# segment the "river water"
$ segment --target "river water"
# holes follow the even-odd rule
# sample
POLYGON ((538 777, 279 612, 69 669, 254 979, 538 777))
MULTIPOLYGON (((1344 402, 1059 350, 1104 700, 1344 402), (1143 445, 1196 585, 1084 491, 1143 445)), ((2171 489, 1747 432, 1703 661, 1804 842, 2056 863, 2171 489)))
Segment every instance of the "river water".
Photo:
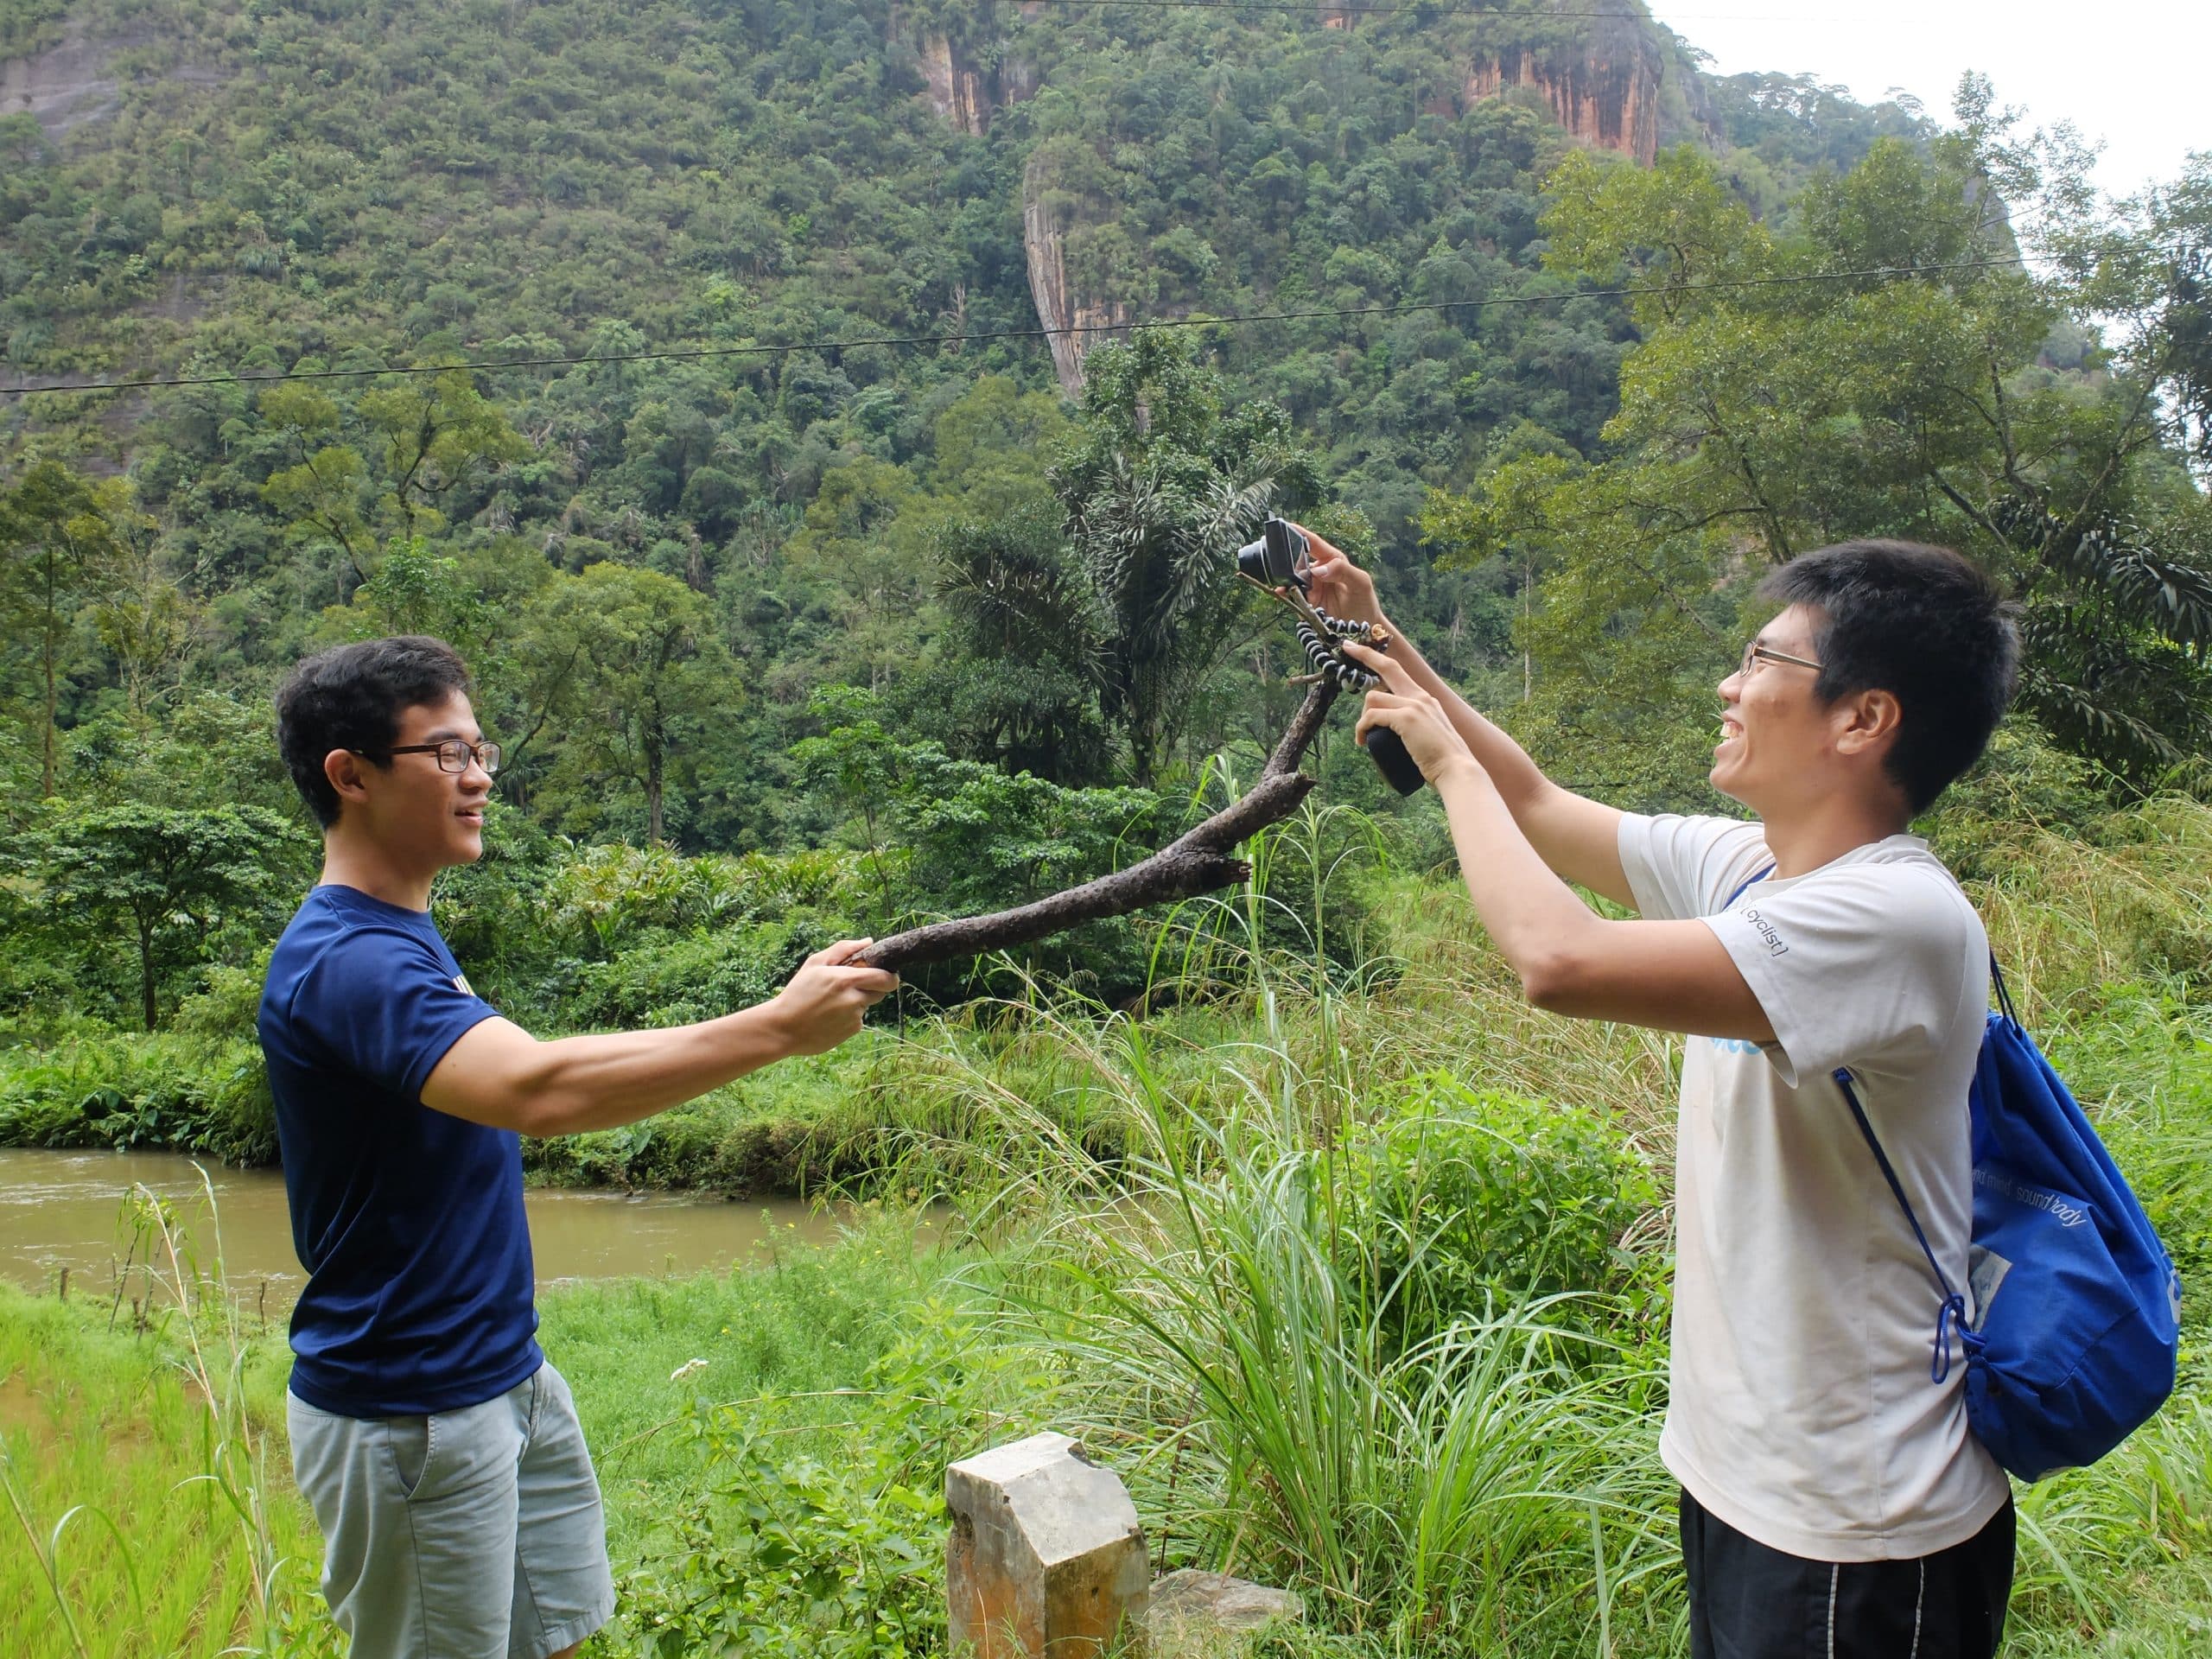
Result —
MULTIPOLYGON (((132 1243, 123 1200, 138 1183, 169 1201, 205 1259, 212 1255, 212 1236, 200 1173, 187 1158, 174 1154, 0 1149, 0 1274, 29 1288, 53 1292, 67 1268, 71 1294, 108 1294, 132 1243)), ((531 1190, 526 1196, 538 1282, 692 1273, 749 1260, 767 1244, 827 1243, 836 1236, 837 1218, 804 1202, 784 1198, 734 1203, 668 1194, 632 1196, 598 1191, 531 1190)), ((275 1170, 239 1170, 204 1160, 217 1197, 226 1274, 235 1293, 275 1305, 289 1304, 305 1278, 293 1249, 283 1176, 275 1170)))

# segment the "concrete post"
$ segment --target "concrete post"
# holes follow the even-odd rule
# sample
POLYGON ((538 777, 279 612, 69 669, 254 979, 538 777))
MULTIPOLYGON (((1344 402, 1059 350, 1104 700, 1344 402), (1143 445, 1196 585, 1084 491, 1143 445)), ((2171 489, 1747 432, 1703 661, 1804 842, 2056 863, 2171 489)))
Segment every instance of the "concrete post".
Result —
POLYGON ((1094 1659, 1143 1653, 1149 1578, 1143 1534, 1133 1503, 1118 1477, 1090 1462, 1078 1441, 1047 1432, 986 1452, 948 1467, 945 1491, 951 1523, 947 1578, 950 1650, 957 1659, 1094 1659))

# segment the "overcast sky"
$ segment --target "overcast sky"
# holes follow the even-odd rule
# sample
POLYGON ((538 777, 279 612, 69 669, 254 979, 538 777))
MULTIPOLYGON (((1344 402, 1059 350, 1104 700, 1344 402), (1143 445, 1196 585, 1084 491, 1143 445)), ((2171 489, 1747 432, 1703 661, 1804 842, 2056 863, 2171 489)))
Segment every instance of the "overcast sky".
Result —
POLYGON ((2098 181, 2110 193, 2128 194, 2149 180, 2174 178, 2190 150, 2212 150, 2212 0, 1923 0, 1916 5, 1878 0, 1648 0, 1656 16, 1714 59, 1708 69, 1724 74, 1758 70, 1812 73, 1822 82, 1844 85, 1862 102, 1878 101, 1894 86, 1920 99, 1930 114, 1948 119, 1951 93, 1969 67, 1991 76, 2000 104, 2024 106, 2033 126, 2070 118, 2088 138, 2104 141, 2098 181))

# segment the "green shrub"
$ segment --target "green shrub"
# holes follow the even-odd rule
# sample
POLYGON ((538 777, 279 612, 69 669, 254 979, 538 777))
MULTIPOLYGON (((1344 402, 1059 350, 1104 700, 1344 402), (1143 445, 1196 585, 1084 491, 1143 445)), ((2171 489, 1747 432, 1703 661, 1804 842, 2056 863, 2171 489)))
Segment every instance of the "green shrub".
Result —
POLYGON ((2204 1177, 2212 1162, 2212 1014, 2183 997, 2177 988, 2117 987, 2097 1010, 2044 1034, 2044 1050, 2084 1105, 2182 1274, 2185 1319, 2197 1323, 2212 1317, 2212 1185, 2204 1177))
POLYGON ((168 1149, 207 1154, 233 1164, 268 1164, 278 1158, 275 1122, 264 1061, 257 1046, 248 1041, 121 1034, 85 1039, 40 1054, 17 1049, 0 1055, 0 1145, 168 1149))
POLYGON ((842 1444, 795 1449, 774 1395, 714 1407, 697 1402, 679 1420, 698 1457, 698 1474, 681 1484, 687 1495, 661 1524, 669 1535, 621 1584, 620 1618, 639 1653, 658 1659, 715 1654, 749 1659, 914 1659, 945 1651, 943 1467, 975 1450, 982 1436, 1007 1437, 1006 1420, 990 1409, 1009 1389, 1026 1393, 1035 1380, 1015 1375, 1020 1357, 994 1348, 972 1322, 933 1302, 910 1309, 907 1332, 873 1364, 850 1400, 856 1416, 842 1444))
POLYGON ((889 1137, 863 1126, 841 1127, 834 1119, 759 1116, 735 1088, 620 1128, 523 1142, 524 1167, 534 1177, 556 1185, 704 1190, 732 1196, 813 1192, 835 1182, 861 1179, 891 1159, 889 1137))
POLYGON ((1484 1309, 1569 1292, 1620 1291, 1650 1264, 1624 1246, 1624 1236, 1657 1205, 1658 1187, 1643 1158, 1617 1129, 1578 1109, 1514 1095, 1478 1091, 1446 1072, 1417 1077, 1385 1116, 1352 1135, 1346 1148, 1359 1201, 1339 1248, 1363 1259, 1376 1287, 1389 1299, 1384 1316, 1407 1347, 1484 1309))
POLYGON ((609 962, 582 964, 563 1007, 563 1023, 577 1029, 620 1029, 681 1025, 713 1018, 759 1002, 773 995, 814 945, 803 943, 812 936, 780 924, 665 938, 636 945, 609 962))
POLYGON ((222 1051, 224 1063, 210 1066, 203 1075, 200 1122, 189 1149, 208 1152, 226 1163, 247 1166, 276 1164, 280 1156, 273 1103, 266 1066, 258 1047, 237 1043, 222 1051))
POLYGON ((172 1029, 185 1035, 244 1042, 257 1042, 257 1014, 272 946, 260 952, 253 963, 241 967, 217 965, 203 971, 201 988, 181 1001, 172 1022, 172 1029))

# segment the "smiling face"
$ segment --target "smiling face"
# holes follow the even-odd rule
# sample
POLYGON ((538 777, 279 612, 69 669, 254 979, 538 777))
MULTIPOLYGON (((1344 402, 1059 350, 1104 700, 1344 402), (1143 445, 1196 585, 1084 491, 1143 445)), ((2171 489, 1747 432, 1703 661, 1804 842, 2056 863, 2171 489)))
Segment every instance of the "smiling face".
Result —
MULTIPOLYGON (((346 801, 343 816, 360 815, 361 826, 394 863, 427 872, 474 862, 482 856, 485 810, 492 789, 493 779, 474 758, 461 773, 444 772, 435 753, 394 753, 381 766, 359 761, 358 773, 363 797, 346 801)), ((409 706, 399 714, 394 747, 433 744, 455 737, 477 745, 484 739, 467 696, 457 691, 439 702, 409 706)))
MULTIPOLYGON (((1721 740, 1716 747, 1709 779, 1716 788, 1765 817, 1827 787, 1840 705, 1825 704, 1815 696, 1816 668, 1754 657, 1747 671, 1741 668, 1719 683, 1721 740)), ((1770 620, 1756 636, 1754 645, 1781 655, 1817 662, 1818 613, 1796 604, 1770 620)))

